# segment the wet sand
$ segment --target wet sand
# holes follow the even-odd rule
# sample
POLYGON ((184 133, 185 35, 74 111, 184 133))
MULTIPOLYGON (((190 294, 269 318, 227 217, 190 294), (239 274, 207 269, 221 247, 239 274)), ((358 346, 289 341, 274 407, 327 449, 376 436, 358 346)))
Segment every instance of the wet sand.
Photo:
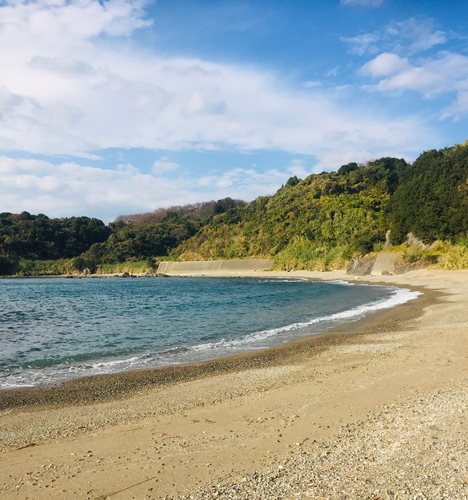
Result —
MULTIPOLYGON (((204 363, 89 378, 70 382, 54 389, 0 392, 0 494, 2 499, 82 498, 147 499, 186 495, 195 497, 273 498, 345 498, 340 491, 324 491, 320 479, 298 491, 292 491, 283 477, 284 491, 264 486, 242 492, 260 473, 267 476, 301 454, 320 455, 347 429, 359 422, 369 438, 383 426, 374 417, 384 407, 400 415, 420 407, 421 401, 443 392, 454 397, 439 401, 438 414, 451 432, 438 436, 438 444, 460 443, 468 434, 464 418, 452 426, 453 413, 465 410, 452 401, 465 401, 468 363, 468 272, 422 270, 399 276, 366 277, 359 282, 394 284, 423 291, 423 295, 407 304, 331 333, 289 343, 283 346, 204 363), (226 485, 238 484, 235 495, 226 485)), ((313 279, 354 279, 341 273, 283 273, 265 272, 252 275, 307 277, 313 279)), ((409 422, 403 431, 410 437, 424 426, 424 419, 409 422)), ((341 483, 349 498, 367 498, 345 482, 344 473, 341 483)), ((340 450, 343 461, 353 456, 355 441, 340 450)), ((451 461, 463 489, 464 464, 451 461)), ((398 446, 392 455, 387 449, 380 456, 390 460, 403 451, 398 446)), ((363 488, 371 488, 374 478, 363 474, 363 488)), ((441 481, 452 487, 454 482, 445 471, 441 481)), ((302 466, 297 460, 289 472, 298 474, 302 466)), ((315 466, 306 468, 312 474, 324 466, 315 461, 315 466)), ((409 487, 406 498, 414 498, 419 492, 409 487)), ((398 498, 389 494, 386 488, 379 498, 398 498)), ((427 427, 428 435, 437 431, 427 427)), ((385 476, 394 482, 389 471, 385 476)))

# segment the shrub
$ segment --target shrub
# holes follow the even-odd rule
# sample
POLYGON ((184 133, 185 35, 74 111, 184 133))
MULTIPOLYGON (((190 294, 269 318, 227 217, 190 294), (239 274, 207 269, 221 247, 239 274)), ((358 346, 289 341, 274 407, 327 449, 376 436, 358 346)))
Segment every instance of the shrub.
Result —
POLYGON ((412 264, 422 259, 423 257, 423 250, 421 246, 417 245, 412 245, 406 249, 402 257, 404 261, 412 264))
POLYGON ((466 246, 458 245, 452 245, 448 250, 444 260, 440 263, 440 267, 451 270, 468 269, 468 249, 466 246))

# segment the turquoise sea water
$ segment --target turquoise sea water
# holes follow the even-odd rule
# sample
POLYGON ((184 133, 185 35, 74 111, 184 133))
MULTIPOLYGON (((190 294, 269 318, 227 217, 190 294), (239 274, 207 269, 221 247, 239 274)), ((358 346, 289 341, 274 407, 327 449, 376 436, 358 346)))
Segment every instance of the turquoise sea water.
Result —
POLYGON ((179 278, 97 279, 59 279, 0 279, 0 389, 49 385, 81 376, 211 359, 241 352, 280 344, 292 339, 321 333, 340 323, 356 320, 369 312, 392 307, 416 297, 418 293, 392 287, 351 284, 340 282, 321 282, 291 279, 179 278))

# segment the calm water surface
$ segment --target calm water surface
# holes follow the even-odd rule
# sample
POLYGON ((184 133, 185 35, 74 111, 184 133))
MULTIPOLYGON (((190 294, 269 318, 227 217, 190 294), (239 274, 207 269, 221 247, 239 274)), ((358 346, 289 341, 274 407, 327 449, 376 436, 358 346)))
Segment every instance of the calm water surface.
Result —
POLYGON ((418 293, 391 287, 285 279, 147 278, 125 279, 60 279, 0 279, 0 389, 49 385, 80 376, 204 360, 280 344, 295 338, 321 333, 338 324, 358 319, 369 312, 392 307, 417 297, 418 293))

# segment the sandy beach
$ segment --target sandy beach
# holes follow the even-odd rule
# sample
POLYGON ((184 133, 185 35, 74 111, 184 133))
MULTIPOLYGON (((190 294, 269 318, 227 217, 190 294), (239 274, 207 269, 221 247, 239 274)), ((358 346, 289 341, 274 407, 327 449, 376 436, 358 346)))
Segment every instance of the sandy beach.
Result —
POLYGON ((397 276, 369 276, 358 278, 339 272, 255 272, 254 276, 286 276, 392 284, 421 291, 419 298, 382 314, 372 316, 328 334, 295 341, 279 347, 204 363, 80 379, 53 389, 0 392, 0 498, 5 499, 137 499, 180 498, 193 499, 224 498, 247 499, 449 499, 468 498, 468 283, 468 271, 420 270, 397 276))

